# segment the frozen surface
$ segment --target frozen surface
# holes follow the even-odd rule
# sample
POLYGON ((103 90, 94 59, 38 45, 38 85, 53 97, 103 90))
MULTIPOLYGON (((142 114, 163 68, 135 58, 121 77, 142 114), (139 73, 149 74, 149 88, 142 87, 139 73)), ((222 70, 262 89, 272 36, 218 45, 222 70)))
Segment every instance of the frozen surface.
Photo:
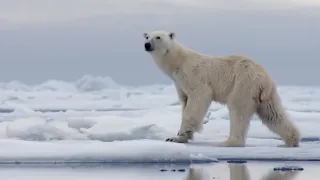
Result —
POLYGON ((185 146, 180 144, 169 144, 164 142, 143 140, 137 141, 124 141, 120 142, 106 143, 95 141, 63 141, 52 143, 54 142, 31 142, 16 140, 4 140, 0 142, 1 151, 0 149, 0 164, 12 164, 21 163, 36 164, 79 163, 127 163, 179 163, 202 162, 209 162, 215 161, 215 159, 211 160, 200 156, 191 156, 185 146))
POLYGON ((284 106, 302 132, 303 140, 300 148, 279 148, 275 146, 283 143, 276 136, 267 130, 257 118, 253 117, 251 122, 247 147, 243 148, 221 148, 214 146, 219 142, 226 139, 229 129, 229 119, 227 107, 213 102, 204 121, 204 129, 202 133, 196 134, 195 140, 188 144, 180 144, 164 142, 166 138, 176 135, 180 125, 181 119, 180 107, 174 86, 170 85, 155 85, 144 87, 126 87, 113 82, 110 78, 86 76, 75 82, 67 82, 51 80, 38 85, 25 85, 19 82, 0 83, 0 162, 7 163, 21 163, 86 162, 183 162, 212 161, 216 159, 241 159, 284 160, 292 159, 301 160, 320 160, 320 146, 319 142, 320 132, 320 87, 308 87, 280 86, 279 90, 284 106))

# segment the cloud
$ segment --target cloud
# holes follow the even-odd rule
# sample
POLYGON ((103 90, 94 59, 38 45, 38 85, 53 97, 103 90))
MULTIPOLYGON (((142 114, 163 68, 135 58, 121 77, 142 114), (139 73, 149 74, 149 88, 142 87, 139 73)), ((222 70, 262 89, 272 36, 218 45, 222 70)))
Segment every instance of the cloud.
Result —
POLYGON ((0 18, 19 23, 41 23, 59 21, 66 21, 108 14, 117 12, 126 13, 165 13, 172 12, 195 11, 201 11, 217 9, 232 10, 245 10, 252 9, 250 10, 265 9, 287 9, 305 6, 320 6, 320 2, 317 0, 244 0, 241 1, 237 0, 187 0, 26 0, 0 0, 0 18))

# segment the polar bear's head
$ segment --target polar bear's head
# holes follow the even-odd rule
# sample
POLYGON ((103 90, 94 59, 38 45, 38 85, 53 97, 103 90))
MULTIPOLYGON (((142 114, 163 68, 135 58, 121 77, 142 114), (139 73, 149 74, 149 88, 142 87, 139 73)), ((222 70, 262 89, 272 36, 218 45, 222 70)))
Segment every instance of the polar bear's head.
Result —
POLYGON ((143 35, 145 39, 145 45, 144 43, 145 51, 146 51, 152 54, 159 55, 165 55, 171 48, 173 44, 175 36, 175 33, 173 32, 158 31, 154 31, 150 33, 143 33, 143 35))

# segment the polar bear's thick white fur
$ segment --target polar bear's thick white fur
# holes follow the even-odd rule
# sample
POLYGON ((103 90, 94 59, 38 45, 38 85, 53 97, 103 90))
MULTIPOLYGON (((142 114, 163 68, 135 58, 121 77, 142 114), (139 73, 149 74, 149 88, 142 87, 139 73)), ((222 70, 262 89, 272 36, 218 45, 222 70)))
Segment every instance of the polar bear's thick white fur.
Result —
POLYGON ((227 105, 230 117, 230 125, 229 136, 226 141, 220 143, 219 146, 226 147, 241 147, 245 145, 251 117, 255 112, 259 116, 262 122, 270 131, 279 135, 285 144, 279 146, 284 147, 298 147, 300 140, 300 133, 285 111, 281 102, 275 83, 263 68, 252 60, 247 57, 238 55, 222 56, 212 56, 201 54, 180 44, 175 38, 175 32, 156 31, 148 33, 144 33, 145 43, 145 49, 152 57, 157 65, 167 76, 171 78, 176 88, 178 97, 182 105, 182 122, 177 136, 165 140, 180 143, 187 143, 189 139, 193 139, 194 133, 202 130, 203 119, 212 101, 227 105))

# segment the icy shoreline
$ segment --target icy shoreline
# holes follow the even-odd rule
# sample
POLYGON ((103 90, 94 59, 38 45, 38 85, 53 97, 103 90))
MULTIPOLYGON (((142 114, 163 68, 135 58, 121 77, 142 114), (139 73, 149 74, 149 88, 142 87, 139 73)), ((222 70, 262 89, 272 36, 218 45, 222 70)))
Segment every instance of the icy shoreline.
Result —
POLYGON ((141 87, 126 87, 113 82, 111 78, 86 76, 74 82, 67 82, 55 80, 50 80, 38 85, 29 86, 18 82, 0 83, 0 163, 61 163, 126 162, 157 163, 199 162, 233 159, 270 160, 320 160, 320 132, 320 87, 314 87, 282 86, 278 88, 284 105, 290 115, 301 131, 302 135, 301 147, 292 149, 275 147, 283 143, 272 133, 254 116, 252 120, 248 134, 248 146, 244 148, 219 148, 214 145, 227 138, 229 129, 229 115, 226 107, 213 102, 209 110, 209 115, 204 119, 203 132, 195 134, 195 140, 189 144, 177 144, 163 142, 166 138, 176 136, 181 120, 181 108, 178 102, 176 92, 172 85, 153 85, 141 87))

